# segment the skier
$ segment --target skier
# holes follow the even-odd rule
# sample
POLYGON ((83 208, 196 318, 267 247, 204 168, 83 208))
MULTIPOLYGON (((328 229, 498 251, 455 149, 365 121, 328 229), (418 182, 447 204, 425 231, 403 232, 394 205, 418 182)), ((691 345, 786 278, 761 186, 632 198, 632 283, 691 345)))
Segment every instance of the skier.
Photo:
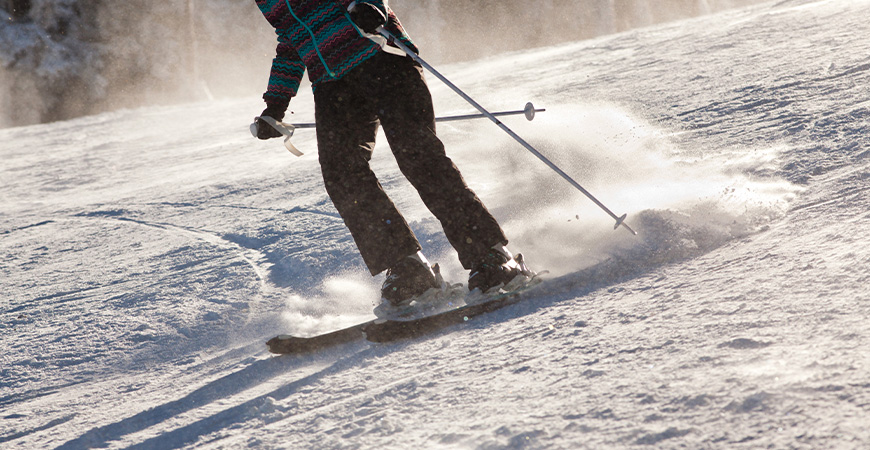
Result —
MULTIPOLYGON (((372 34, 382 26, 408 47, 418 52, 385 0, 254 0, 278 35, 278 43, 264 100, 268 107, 260 114, 281 121, 306 69, 314 92, 319 160, 327 192, 351 233, 372 276, 388 271, 382 289, 382 298, 395 306, 407 303, 432 288, 439 288, 434 271, 421 251, 421 246, 406 221, 386 194, 369 166, 378 127, 382 125, 391 149, 402 172, 418 192, 427 207, 441 223, 447 239, 457 251, 463 267, 470 270, 468 289, 485 291, 530 273, 521 262, 516 261, 506 247, 508 241, 498 223, 464 181, 458 169, 446 155, 443 144, 436 135, 432 100, 420 66, 410 58, 389 53, 363 34, 372 34)), ((257 138, 268 139, 282 135, 258 117, 257 138)))

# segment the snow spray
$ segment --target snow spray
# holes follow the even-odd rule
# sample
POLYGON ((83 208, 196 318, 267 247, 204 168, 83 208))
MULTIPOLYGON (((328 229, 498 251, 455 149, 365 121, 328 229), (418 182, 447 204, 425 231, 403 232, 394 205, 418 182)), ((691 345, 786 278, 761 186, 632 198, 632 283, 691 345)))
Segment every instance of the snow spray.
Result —
MULTIPOLYGON (((410 49, 398 40, 390 33, 382 27, 378 27, 377 31, 390 43, 394 44, 410 57, 423 66, 475 108, 482 114, 491 120, 504 131, 574 187, 586 196, 616 221, 614 228, 624 227, 634 235, 638 235, 625 221, 627 214, 618 216, 609 209, 587 190, 570 176, 541 153, 504 124, 496 117, 460 89, 410 49)), ((376 36, 369 38, 385 49, 389 47, 376 36)))

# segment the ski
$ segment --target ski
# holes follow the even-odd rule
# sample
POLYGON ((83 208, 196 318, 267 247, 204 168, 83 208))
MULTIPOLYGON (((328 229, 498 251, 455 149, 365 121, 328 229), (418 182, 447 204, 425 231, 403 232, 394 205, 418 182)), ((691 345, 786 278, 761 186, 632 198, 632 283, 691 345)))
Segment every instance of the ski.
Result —
POLYGON ((362 332, 366 327, 374 323, 376 319, 346 328, 323 334, 310 337, 300 337, 289 335, 280 335, 271 339, 266 343, 270 352, 277 354, 304 354, 313 352, 351 342, 357 340, 363 339, 366 335, 362 332))
POLYGON ((378 343, 384 343, 398 340, 418 337, 442 329, 467 322, 477 316, 500 309, 526 298, 525 293, 542 282, 538 275, 515 289, 504 290, 491 294, 479 294, 479 298, 469 298, 467 304, 433 314, 407 319, 400 318, 392 319, 375 319, 346 328, 323 334, 310 337, 300 337, 289 335, 278 335, 267 342, 269 351, 276 354, 305 354, 363 339, 378 343))
POLYGON ((468 322, 472 319, 483 314, 488 313, 518 302, 525 298, 524 293, 541 283, 541 278, 533 277, 529 282, 515 289, 507 291, 501 291, 494 294, 488 294, 481 300, 438 313, 408 320, 404 319, 394 319, 376 320, 366 325, 363 329, 366 339, 372 342, 382 343, 418 337, 448 327, 468 322))

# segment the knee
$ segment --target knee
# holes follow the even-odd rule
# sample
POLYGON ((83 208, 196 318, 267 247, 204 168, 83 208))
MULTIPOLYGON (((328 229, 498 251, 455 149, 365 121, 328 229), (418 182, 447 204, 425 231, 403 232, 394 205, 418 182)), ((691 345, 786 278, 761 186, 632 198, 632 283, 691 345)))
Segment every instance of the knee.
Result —
POLYGON ((357 154, 343 158, 337 158, 320 156, 320 162, 323 179, 328 192, 332 195, 334 193, 351 193, 373 182, 377 183, 377 179, 370 167, 368 159, 361 154, 357 154))

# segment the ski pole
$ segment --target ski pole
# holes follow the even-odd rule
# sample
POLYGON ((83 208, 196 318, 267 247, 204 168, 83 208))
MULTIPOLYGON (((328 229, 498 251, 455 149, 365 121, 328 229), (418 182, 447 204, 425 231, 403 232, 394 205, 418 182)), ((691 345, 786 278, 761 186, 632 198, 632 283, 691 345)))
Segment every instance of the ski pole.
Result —
POLYGON ((504 131, 582 193, 613 218, 616 222, 614 230, 622 226, 635 235, 637 234, 625 221, 627 214, 620 216, 615 214, 571 177, 527 142, 506 126, 491 113, 484 108, 411 50, 388 31, 381 26, 377 28, 377 32, 390 43, 395 45, 415 61, 420 64, 478 110, 483 115, 491 120, 504 131))
MULTIPOLYGON (((492 113, 492 115, 498 117, 502 116, 523 115, 530 121, 532 121, 537 113, 547 111, 543 108, 535 108, 532 103, 526 103, 524 110, 504 111, 492 113)), ((459 115, 439 117, 436 118, 436 122, 447 122, 486 118, 488 117, 483 114, 466 114, 464 115, 459 115)), ((277 122, 285 127, 295 129, 311 129, 316 128, 316 123, 294 123, 290 124, 281 122, 277 122)))
MULTIPOLYGON (((526 104, 524 109, 519 111, 505 111, 492 113, 493 116, 504 116, 519 115, 521 114, 525 116, 527 120, 531 121, 534 119, 536 112, 544 112, 547 110, 535 108, 533 104, 530 102, 526 104)), ((466 115, 461 115, 442 117, 436 118, 436 122, 447 122, 465 120, 483 118, 487 118, 487 116, 483 114, 468 114, 466 115)))
MULTIPOLYGON (((279 121, 267 116, 262 117, 255 117, 253 122, 250 126, 250 130, 253 136, 257 137, 258 133, 257 120, 261 118, 285 137, 284 143, 286 148, 293 154, 297 156, 303 156, 303 153, 296 148, 290 141, 296 129, 312 129, 316 128, 316 123, 287 123, 279 121)), ((492 113, 493 116, 525 115, 526 119, 532 122, 537 112, 547 111, 544 109, 535 108, 533 104, 530 102, 526 104, 524 109, 519 111, 507 111, 492 113)), ((465 115, 461 115, 442 117, 436 118, 436 122, 447 122, 474 119, 483 118, 488 118, 483 114, 469 114, 465 115)))

